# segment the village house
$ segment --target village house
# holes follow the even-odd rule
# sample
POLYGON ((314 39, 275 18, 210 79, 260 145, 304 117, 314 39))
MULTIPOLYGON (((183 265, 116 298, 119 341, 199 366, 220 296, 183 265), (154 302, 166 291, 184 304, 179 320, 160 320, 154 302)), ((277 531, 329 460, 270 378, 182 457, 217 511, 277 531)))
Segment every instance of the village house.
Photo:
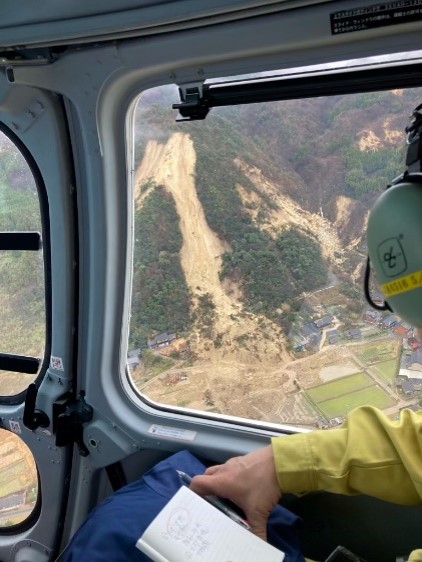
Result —
POLYGON ((418 349, 410 354, 405 354, 402 356, 400 368, 398 377, 396 379, 396 386, 401 389, 405 396, 410 396, 414 391, 418 391, 422 389, 422 349, 418 349))
POLYGON ((349 330, 346 333, 347 336, 352 339, 361 339, 361 332, 360 328, 353 328, 349 330))
POLYGON ((147 344, 149 349, 154 350, 158 348, 166 347, 172 343, 176 338, 176 333, 169 333, 165 332, 160 334, 159 334, 152 338, 148 338, 147 344))
POLYGON ((409 334, 409 333, 412 329, 412 328, 404 323, 397 325, 394 329, 394 333, 403 338, 407 338, 409 334))
POLYGON ((419 349, 413 352, 412 352, 410 356, 404 356, 403 361, 402 359, 402 364, 404 363, 406 364, 406 368, 413 371, 422 371, 422 350, 420 347, 419 349))
POLYGON ((382 327, 386 329, 391 329, 398 325, 400 321, 398 317, 395 315, 391 314, 384 318, 381 322, 382 327))
POLYGON ((368 323, 376 324, 380 322, 382 318, 382 313, 378 311, 369 309, 365 312, 363 316, 363 321, 367 322, 368 323))
POLYGON ((138 348, 134 350, 128 351, 127 358, 127 364, 129 368, 131 371, 135 369, 141 362, 140 356, 141 354, 141 350, 142 349, 138 348))
POLYGON ((313 321, 315 325, 318 329, 322 329, 332 325, 333 323, 333 317, 332 315, 328 315, 316 320, 313 321))
POLYGON ((340 338, 340 334, 339 334, 337 329, 332 329, 334 330, 328 330, 326 336, 327 334, 328 341, 330 344, 334 344, 338 342, 340 338))
POLYGON ((403 394, 407 397, 412 396, 415 390, 415 388, 411 380, 403 376, 404 377, 397 377, 396 381, 396 385, 398 389, 402 391, 403 394))
POLYGON ((316 334, 318 331, 313 321, 308 323, 302 326, 300 331, 302 335, 306 338, 308 338, 312 335, 316 334))

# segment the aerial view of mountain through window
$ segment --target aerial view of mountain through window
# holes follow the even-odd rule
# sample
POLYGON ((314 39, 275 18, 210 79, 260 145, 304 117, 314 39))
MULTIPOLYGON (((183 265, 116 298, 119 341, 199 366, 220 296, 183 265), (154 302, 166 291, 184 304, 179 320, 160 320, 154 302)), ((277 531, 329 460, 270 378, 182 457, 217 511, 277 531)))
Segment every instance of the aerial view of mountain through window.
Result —
MULTIPOLYGON (((338 426, 350 410, 362 404, 373 404, 395 419, 402 407, 418 408, 422 397, 422 351, 411 327, 391 313, 372 310, 363 297, 363 279, 366 261, 365 229, 369 208, 389 182, 405 169, 405 126, 412 111, 422 100, 422 89, 409 89, 272 102, 212 109, 205 120, 178 124, 171 106, 177 99, 177 88, 169 86, 145 92, 140 98, 135 117, 134 238, 134 263, 128 367, 134 385, 140 393, 154 402, 188 409, 309 428, 338 426)), ((375 284, 371 288, 374 302, 382 300, 375 284)))

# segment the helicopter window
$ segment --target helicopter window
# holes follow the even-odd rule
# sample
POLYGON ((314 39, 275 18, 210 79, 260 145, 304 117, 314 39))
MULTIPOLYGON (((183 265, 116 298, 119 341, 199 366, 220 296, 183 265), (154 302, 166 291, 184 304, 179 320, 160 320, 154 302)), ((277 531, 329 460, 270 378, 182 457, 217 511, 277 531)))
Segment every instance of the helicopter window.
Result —
MULTIPOLYGON (((390 89, 212 108, 205 120, 177 123, 171 106, 178 98, 176 86, 167 86, 143 93, 135 114, 134 261, 128 367, 131 379, 138 392, 157 404, 310 428, 327 428, 341 424, 348 411, 362 404, 373 404, 395 418, 402 407, 419 408, 422 397, 422 380, 417 371, 412 379, 405 368, 417 360, 420 344, 414 336, 413 329, 394 315, 370 310, 364 299, 362 286, 366 256, 365 227, 368 210, 387 184, 404 170, 405 148, 404 128, 414 107, 421 102, 422 88, 390 89)), ((382 297, 374 285, 371 290, 374 301, 382 297)))
POLYGON ((32 453, 19 436, 6 430, 0 429, 0 528, 15 526, 25 521, 31 514, 36 506, 38 495, 38 481, 36 465, 32 453))
POLYGON ((41 240, 42 229, 39 196, 32 172, 20 150, 8 136, 0 131, 0 304, 1 338, 0 359, 1 395, 6 396, 16 395, 23 391, 35 378, 39 369, 40 359, 44 354, 46 331, 44 261, 41 240))

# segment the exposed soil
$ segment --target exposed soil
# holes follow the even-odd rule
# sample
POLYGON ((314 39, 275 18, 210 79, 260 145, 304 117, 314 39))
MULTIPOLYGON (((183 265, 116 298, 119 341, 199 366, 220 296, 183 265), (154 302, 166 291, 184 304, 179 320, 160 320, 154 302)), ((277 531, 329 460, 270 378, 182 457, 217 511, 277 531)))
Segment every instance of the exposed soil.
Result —
MULTIPOLYGON (((212 337, 203 337, 198 329, 191 334, 189 345, 195 359, 193 365, 183 365, 183 378, 179 376, 181 365, 176 366, 141 386, 144 392, 157 401, 201 409, 207 409, 250 418, 279 421, 283 403, 291 392, 298 392, 293 382, 298 373, 285 367, 292 362, 281 329, 266 318, 246 312, 243 307, 241 290, 232 283, 220 282, 221 254, 230 250, 208 226, 194 183, 195 153, 189 134, 174 133, 166 143, 149 142, 143 159, 136 173, 135 196, 138 205, 142 205, 145 195, 140 193, 140 186, 151 180, 164 187, 173 195, 180 220, 180 227, 183 239, 181 262, 189 288, 194 296, 194 305, 200 295, 207 293, 212 296, 215 307, 215 323, 212 337), (221 346, 216 347, 212 338, 220 334, 221 346)), ((244 200, 253 200, 258 207, 261 203, 260 193, 269 195, 277 206, 263 227, 269 230, 288 224, 295 224, 318 234, 325 253, 332 261, 341 249, 341 244, 334 230, 323 216, 313 214, 303 210, 287 196, 283 195, 281 187, 266 179, 260 170, 238 161, 236 163, 256 186, 256 192, 250 194, 240 184, 237 189, 244 200)), ((307 410, 297 399, 292 405, 292 409, 307 410)))

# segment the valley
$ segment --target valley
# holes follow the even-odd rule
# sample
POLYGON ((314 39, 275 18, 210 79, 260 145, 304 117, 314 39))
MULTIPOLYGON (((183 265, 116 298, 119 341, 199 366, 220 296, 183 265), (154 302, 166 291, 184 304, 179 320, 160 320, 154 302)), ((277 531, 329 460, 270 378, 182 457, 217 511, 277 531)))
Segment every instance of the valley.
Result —
MULTIPOLYGON (((135 200, 139 210, 154 191, 163 190, 171 196, 177 215, 173 228, 179 228, 181 235, 180 262, 189 295, 190 309, 189 328, 177 331, 175 341, 153 350, 140 351, 138 364, 132 371, 133 380, 141 392, 159 403, 234 416, 309 427, 329 427, 340 424, 348 410, 361 404, 372 403, 393 416, 404 406, 417 406, 419 393, 404 397, 397 382, 402 354, 413 334, 409 331, 405 338, 384 327, 370 325, 364 319, 366 307, 360 290, 365 252, 363 235, 368 206, 344 193, 333 193, 324 206, 302 205, 294 196, 291 184, 292 173, 283 171, 277 180, 270 165, 266 172, 239 155, 231 161, 226 177, 237 170, 238 174, 232 184, 241 215, 248 215, 249 233, 254 228, 274 241, 286 229, 295 228, 317 242, 327 269, 326 283, 298 295, 262 312, 247 296, 248 279, 228 273, 226 266, 239 243, 235 236, 229 239, 227 225, 213 215, 199 182, 197 147, 202 150, 197 134, 170 130, 163 141, 149 140, 135 176, 135 200), (388 360, 382 353, 365 365, 357 358, 373 341, 378 349, 384 346, 389 350, 388 360), (320 329, 317 319, 330 318, 328 325, 320 329), (178 352, 176 342, 183 339, 183 353, 178 352), (206 300, 208 307, 206 315, 201 307, 206 300), (165 358, 160 368, 160 356, 165 358)), ((384 145, 377 133, 364 129, 357 144, 361 151, 374 151, 384 145)), ((383 138, 386 143, 398 143, 400 139, 390 120, 384 121, 383 138)), ((272 278, 273 283, 295 285, 294 278, 272 278)), ((257 239, 251 232, 247 238, 253 246, 257 239)), ((261 275, 275 275, 270 268, 261 275)), ((309 264, 306 275, 311 274, 313 264, 309 264)), ((171 333, 174 329, 170 322, 166 329, 171 333)), ((221 167, 227 166, 227 160, 221 159, 221 167)))

